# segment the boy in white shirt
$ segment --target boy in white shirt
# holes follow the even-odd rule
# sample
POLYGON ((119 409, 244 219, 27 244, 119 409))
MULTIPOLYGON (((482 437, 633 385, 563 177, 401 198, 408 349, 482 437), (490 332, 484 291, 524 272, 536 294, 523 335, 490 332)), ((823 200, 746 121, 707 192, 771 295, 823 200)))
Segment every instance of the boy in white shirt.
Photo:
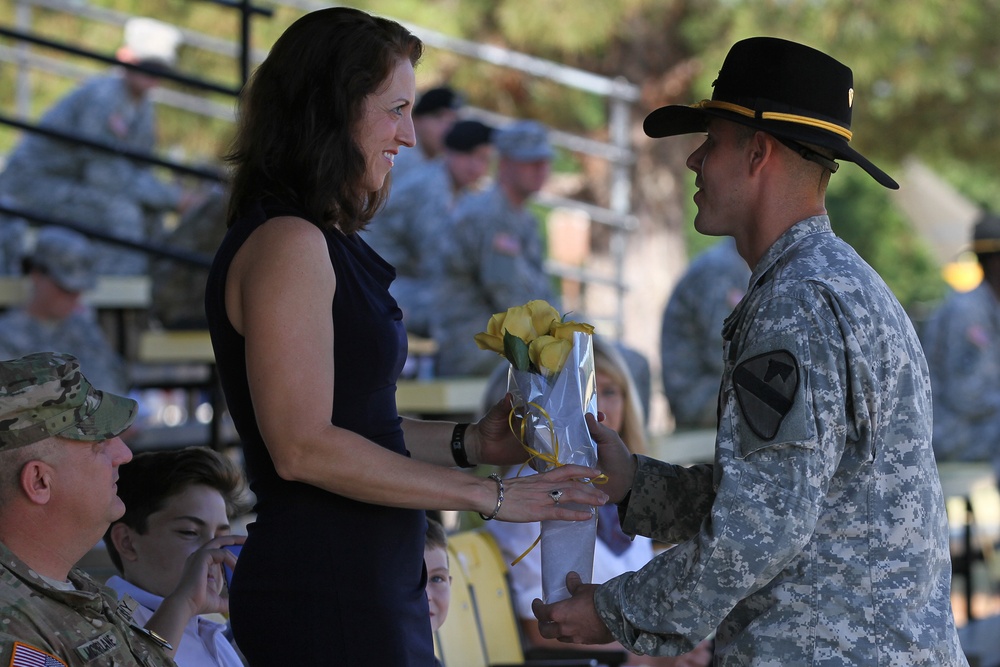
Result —
MULTIPOLYGON (((118 494, 127 507, 124 516, 110 526, 103 539, 113 562, 122 575, 110 577, 106 585, 135 599, 140 605, 133 616, 140 624, 163 604, 166 596, 184 582, 188 568, 199 567, 202 559, 212 559, 213 550, 223 551, 224 546, 243 543, 245 536, 230 535, 230 519, 243 509, 240 500, 245 484, 240 470, 222 455, 201 446, 177 450, 140 453, 119 469, 118 494)), ((179 667, 242 667, 243 661, 228 637, 228 627, 199 614, 228 611, 228 609, 201 609, 191 615, 174 659, 179 667)), ((224 580, 221 563, 208 566, 208 587, 217 592, 222 591, 224 580)), ((230 566, 235 565, 235 556, 227 552, 223 561, 230 566)))

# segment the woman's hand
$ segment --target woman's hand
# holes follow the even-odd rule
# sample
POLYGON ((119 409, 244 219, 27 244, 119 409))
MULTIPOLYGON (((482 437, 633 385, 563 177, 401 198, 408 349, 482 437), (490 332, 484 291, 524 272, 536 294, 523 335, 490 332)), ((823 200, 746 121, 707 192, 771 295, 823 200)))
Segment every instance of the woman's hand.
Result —
POLYGON ((508 393, 496 404, 476 423, 471 425, 466 433, 466 449, 471 462, 501 466, 523 463, 527 458, 527 454, 512 428, 518 429, 521 421, 520 415, 516 415, 511 419, 513 407, 512 395, 508 393))
POLYGON ((577 465, 565 465, 545 473, 504 479, 504 500, 496 519, 512 522, 525 522, 549 520, 581 521, 593 519, 592 506, 600 506, 607 502, 608 496, 600 489, 590 484, 589 480, 595 478, 600 474, 599 470, 577 465))

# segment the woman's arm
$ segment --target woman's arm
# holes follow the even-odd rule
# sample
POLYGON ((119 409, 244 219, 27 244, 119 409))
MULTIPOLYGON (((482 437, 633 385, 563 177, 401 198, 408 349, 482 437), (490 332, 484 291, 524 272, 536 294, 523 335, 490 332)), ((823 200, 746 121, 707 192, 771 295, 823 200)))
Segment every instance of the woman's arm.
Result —
MULTIPOLYGON (((355 433, 330 424, 336 376, 333 353, 335 334, 330 313, 337 280, 321 230, 300 218, 284 217, 268 221, 254 232, 236 255, 227 280, 226 309, 233 326, 245 337, 248 379, 258 425, 279 476, 285 479, 303 482, 361 501, 407 508, 468 510, 491 514, 497 504, 497 487, 494 481, 396 454, 355 433)), ((596 475, 592 469, 566 467, 547 479, 507 484, 501 518, 508 520, 532 520, 541 518, 582 519, 590 517, 555 505, 547 493, 554 488, 564 488, 571 502, 603 504, 604 494, 569 479, 596 475)), ((421 427, 418 449, 427 449, 427 442, 441 434, 441 449, 447 451, 451 430, 445 423, 421 427)))

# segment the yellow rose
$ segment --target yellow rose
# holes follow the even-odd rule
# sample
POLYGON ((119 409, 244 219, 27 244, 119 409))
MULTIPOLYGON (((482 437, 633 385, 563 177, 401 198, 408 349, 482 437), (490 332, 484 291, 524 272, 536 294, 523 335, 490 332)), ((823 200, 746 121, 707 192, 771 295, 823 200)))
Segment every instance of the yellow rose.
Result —
POLYGON ((559 339, 567 340, 572 342, 574 333, 579 332, 591 335, 594 333, 594 327, 590 324, 579 322, 568 321, 566 322, 558 322, 553 325, 550 331, 551 335, 559 339))
POLYGON ((492 335, 486 332, 475 334, 474 339, 478 347, 483 350, 493 351, 500 355, 504 355, 504 345, 502 336, 492 335))
POLYGON ((572 340, 558 339, 550 335, 543 335, 533 341, 529 346, 529 357, 534 364, 546 377, 558 374, 565 364, 573 347, 572 340))
POLYGON ((535 300, 528 302, 525 307, 531 312, 532 321, 532 325, 537 336, 548 334, 552 325, 559 322, 561 318, 557 310, 544 300, 535 300))
POLYGON ((500 326, 500 336, 503 336, 502 332, 505 331, 521 339, 528 344, 538 336, 533 326, 531 311, 526 305, 512 307, 508 309, 500 326))

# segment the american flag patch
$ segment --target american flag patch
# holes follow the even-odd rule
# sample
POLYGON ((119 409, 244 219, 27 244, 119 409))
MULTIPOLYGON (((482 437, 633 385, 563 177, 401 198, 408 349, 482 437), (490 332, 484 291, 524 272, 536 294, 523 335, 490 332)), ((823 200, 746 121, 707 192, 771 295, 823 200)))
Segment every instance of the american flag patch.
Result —
POLYGON ((13 648, 13 653, 8 667, 67 667, 66 663, 59 659, 32 646, 15 641, 13 648))

